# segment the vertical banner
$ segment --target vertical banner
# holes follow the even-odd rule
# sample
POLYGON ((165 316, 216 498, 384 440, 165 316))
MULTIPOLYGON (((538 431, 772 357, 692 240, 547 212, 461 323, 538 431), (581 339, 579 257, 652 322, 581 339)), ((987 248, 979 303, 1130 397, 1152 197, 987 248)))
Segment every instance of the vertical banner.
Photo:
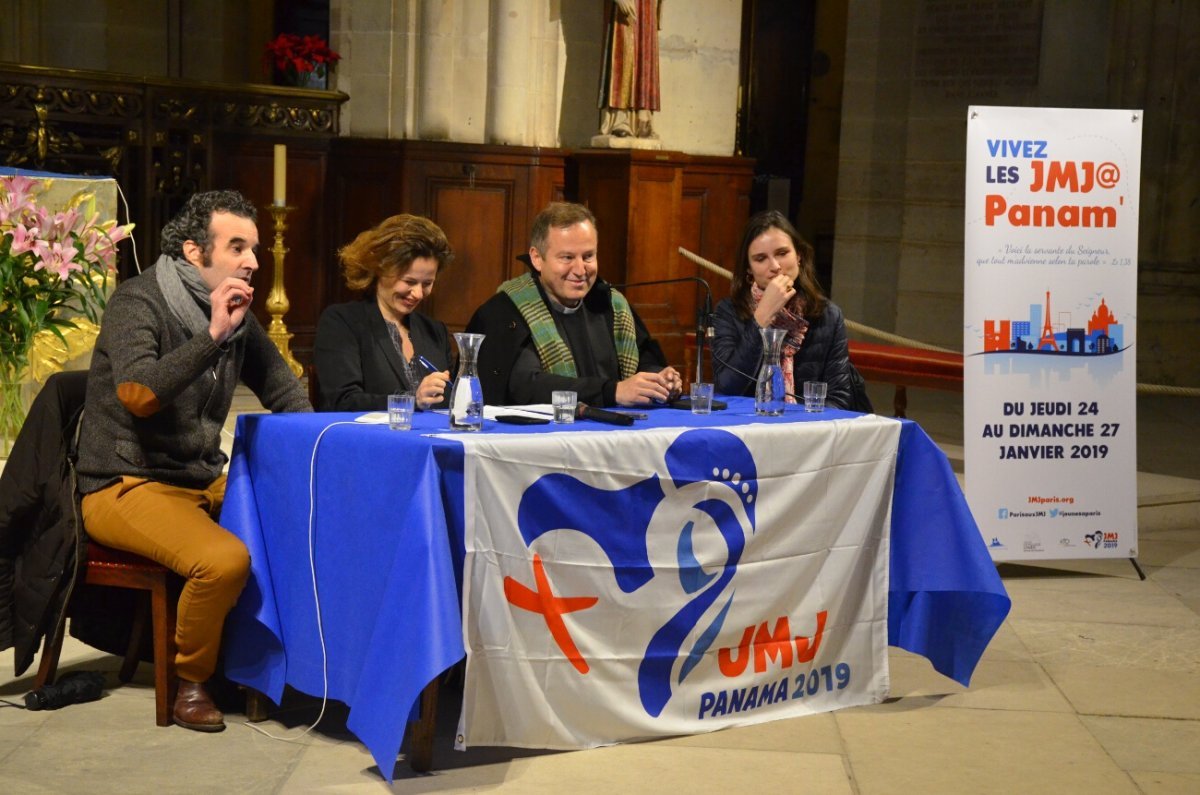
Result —
POLYGON ((1136 556, 1136 309, 1141 131, 1141 111, 970 106, 968 111, 964 253, 964 433, 967 498, 994 560, 1136 556))

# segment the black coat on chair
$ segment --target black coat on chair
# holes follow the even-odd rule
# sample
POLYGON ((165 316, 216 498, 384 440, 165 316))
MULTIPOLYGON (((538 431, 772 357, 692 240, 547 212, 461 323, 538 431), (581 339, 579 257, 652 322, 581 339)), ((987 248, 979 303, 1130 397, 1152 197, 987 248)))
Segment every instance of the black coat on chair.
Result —
POLYGON ((19 676, 30 666, 44 634, 56 630, 86 550, 73 469, 69 456, 72 450, 75 427, 84 402, 88 375, 86 371, 53 374, 35 399, 0 478, 0 649, 14 647, 14 674, 19 676))

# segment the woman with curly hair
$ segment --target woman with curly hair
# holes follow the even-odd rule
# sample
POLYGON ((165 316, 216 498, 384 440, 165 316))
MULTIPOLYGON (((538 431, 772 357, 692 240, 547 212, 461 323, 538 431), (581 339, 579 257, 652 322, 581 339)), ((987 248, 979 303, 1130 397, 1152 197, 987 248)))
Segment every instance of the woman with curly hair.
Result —
POLYGON ((316 334, 314 358, 319 384, 318 409, 329 411, 386 410, 388 394, 408 391, 415 395, 417 408, 423 410, 446 403, 451 355, 447 326, 417 311, 420 304, 431 293, 440 270, 454 258, 443 230, 426 218, 401 213, 360 234, 338 253, 347 287, 364 292, 364 299, 330 306, 321 315, 316 334))

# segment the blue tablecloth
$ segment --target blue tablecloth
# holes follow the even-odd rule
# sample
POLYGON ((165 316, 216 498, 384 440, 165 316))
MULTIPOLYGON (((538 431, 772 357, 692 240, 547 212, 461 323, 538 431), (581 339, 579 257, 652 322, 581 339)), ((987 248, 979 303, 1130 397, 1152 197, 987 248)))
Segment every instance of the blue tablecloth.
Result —
MULTIPOLYGON (((251 579, 227 623, 226 674, 279 702, 286 684, 313 695, 325 694, 350 706, 348 727, 365 743, 389 781, 412 708, 425 684, 464 656, 459 607, 463 528, 463 448, 456 440, 422 435, 446 431, 446 416, 422 412, 409 433, 354 422, 350 414, 244 415, 239 420, 221 522, 246 542, 252 557, 251 579)), ((888 631, 889 643, 929 658, 938 671, 966 685, 982 653, 1010 609, 1009 600, 945 456, 916 424, 905 421, 901 431, 893 500, 888 631)), ((813 415, 791 406, 782 418, 755 417, 750 399, 729 398, 729 409, 703 417, 669 409, 652 410, 631 429, 580 422, 574 428, 629 433, 640 427, 725 427, 755 422, 786 424, 856 416, 839 410, 813 415)), ((484 432, 523 433, 562 432, 563 426, 511 426, 487 421, 484 432)))

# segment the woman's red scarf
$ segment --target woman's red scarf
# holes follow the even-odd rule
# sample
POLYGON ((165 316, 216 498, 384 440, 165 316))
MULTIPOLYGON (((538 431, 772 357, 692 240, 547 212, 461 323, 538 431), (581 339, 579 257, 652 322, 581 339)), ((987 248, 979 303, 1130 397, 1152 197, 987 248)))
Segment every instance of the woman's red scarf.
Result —
MULTIPOLYGON (((796 403, 793 370, 794 353, 800 348, 805 338, 809 323, 803 316, 804 304, 803 293, 797 291, 792 300, 776 314, 770 324, 771 328, 783 329, 787 332, 781 351, 781 368, 784 376, 785 400, 789 403, 796 403)), ((751 298, 756 309, 765 293, 753 282, 751 288, 751 298)))

